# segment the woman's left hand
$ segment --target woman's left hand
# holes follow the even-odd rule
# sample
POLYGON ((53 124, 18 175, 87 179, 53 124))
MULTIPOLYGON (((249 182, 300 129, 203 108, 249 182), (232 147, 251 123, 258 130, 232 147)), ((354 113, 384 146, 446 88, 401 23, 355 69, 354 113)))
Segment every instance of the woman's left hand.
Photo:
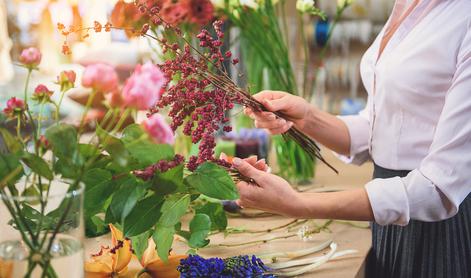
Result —
POLYGON ((300 206, 301 202, 300 193, 296 192, 286 180, 262 170, 250 161, 235 158, 233 161, 233 165, 240 173, 246 177, 253 179, 257 183, 238 182, 237 185, 240 195, 240 199, 237 201, 238 205, 244 208, 252 208, 287 216, 292 217, 296 217, 300 215, 300 206))

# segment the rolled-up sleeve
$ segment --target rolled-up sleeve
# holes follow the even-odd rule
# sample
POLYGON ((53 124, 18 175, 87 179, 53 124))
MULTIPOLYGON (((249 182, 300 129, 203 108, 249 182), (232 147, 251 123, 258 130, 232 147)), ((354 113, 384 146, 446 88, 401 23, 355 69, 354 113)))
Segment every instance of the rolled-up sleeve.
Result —
POLYGON ((369 150, 370 130, 370 118, 369 114, 370 104, 370 98, 368 98, 367 104, 364 110, 362 110, 359 114, 355 115, 343 116, 338 116, 338 118, 344 122, 348 129, 350 138, 350 152, 349 156, 347 156, 336 154, 343 162, 351 164, 360 165, 369 160, 370 158, 369 150))
POLYGON ((457 66, 452 84, 447 93, 444 106, 438 123, 429 153, 421 162, 420 166, 404 178, 376 179, 367 184, 366 188, 376 222, 381 225, 393 224, 406 225, 410 219, 425 221, 439 221, 452 217, 458 212, 459 206, 471 191, 471 31, 468 31, 458 54, 457 66))

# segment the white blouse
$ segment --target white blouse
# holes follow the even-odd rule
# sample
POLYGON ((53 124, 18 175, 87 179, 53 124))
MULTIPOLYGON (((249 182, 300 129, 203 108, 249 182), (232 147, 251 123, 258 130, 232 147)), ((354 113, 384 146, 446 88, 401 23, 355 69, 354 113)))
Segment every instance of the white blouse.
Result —
MULTIPOLYGON (((340 117, 347 125, 351 139, 350 162, 360 164, 371 158, 380 167, 398 170, 413 170, 406 178, 375 179, 367 184, 366 188, 376 222, 382 225, 393 224, 406 225, 410 219, 425 221, 437 221, 446 219, 456 214, 461 203, 471 191, 471 0, 422 0, 402 22, 378 59, 379 49, 384 30, 365 54, 361 66, 361 75, 368 94, 367 108, 358 115, 340 117)), ((397 19, 393 13, 385 28, 397 19)), ((404 5, 403 0, 397 0, 395 10, 400 2, 404 5)))

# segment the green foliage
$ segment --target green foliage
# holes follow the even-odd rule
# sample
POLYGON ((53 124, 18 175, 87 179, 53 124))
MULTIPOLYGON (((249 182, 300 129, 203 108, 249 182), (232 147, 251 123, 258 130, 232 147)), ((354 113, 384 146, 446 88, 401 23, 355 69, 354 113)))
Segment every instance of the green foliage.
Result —
POLYGON ((34 154, 32 154, 27 152, 23 154, 23 156, 22 161, 35 173, 50 180, 52 180, 54 176, 52 171, 49 167, 49 165, 40 157, 34 154))
POLYGON ((209 216, 205 214, 196 214, 190 223, 190 231, 191 235, 189 241, 190 247, 195 248, 200 248, 205 246, 209 244, 209 240, 206 239, 211 229, 211 220, 209 216))
POLYGON ((213 163, 208 163, 203 164, 192 174, 185 178, 185 182, 195 188, 196 190, 209 197, 221 200, 234 200, 240 198, 237 191, 233 180, 225 170, 213 163))
POLYGON ((215 231, 216 230, 222 231, 226 229, 227 227, 227 217, 222 205, 223 204, 217 203, 208 203, 203 206, 197 207, 196 209, 196 213, 199 214, 204 214, 209 216, 211 221, 211 230, 215 231))
POLYGON ((149 230, 158 222, 161 217, 160 209, 164 200, 161 196, 153 195, 138 202, 134 208, 124 220, 124 232, 125 236, 129 237, 136 236, 149 230))

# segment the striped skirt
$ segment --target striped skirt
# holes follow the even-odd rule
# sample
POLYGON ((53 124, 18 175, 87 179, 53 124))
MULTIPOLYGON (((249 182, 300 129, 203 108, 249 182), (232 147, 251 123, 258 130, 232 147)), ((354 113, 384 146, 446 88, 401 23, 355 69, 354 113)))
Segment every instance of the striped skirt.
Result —
MULTIPOLYGON (((451 218, 440 222, 426 222, 411 220, 408 225, 403 227, 395 225, 381 226, 375 223, 371 223, 372 231, 372 248, 367 258, 366 273, 366 278, 387 278, 392 277, 409 278, 452 278, 471 277, 471 193, 460 206, 458 214, 451 218)), ((398 176, 403 177, 407 175, 409 171, 398 171, 385 169, 375 165, 374 178, 388 178, 398 176)))

